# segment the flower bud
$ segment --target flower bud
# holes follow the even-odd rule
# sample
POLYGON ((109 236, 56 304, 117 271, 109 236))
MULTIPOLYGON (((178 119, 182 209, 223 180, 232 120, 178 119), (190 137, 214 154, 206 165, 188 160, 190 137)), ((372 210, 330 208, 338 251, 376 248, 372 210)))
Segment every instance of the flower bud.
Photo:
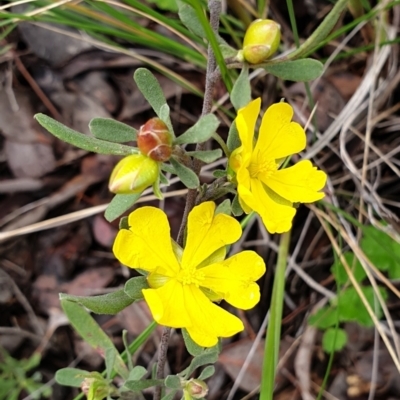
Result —
POLYGON ((165 123, 160 118, 152 118, 143 125, 141 126, 137 136, 137 143, 140 150, 143 154, 158 162, 165 162, 170 158, 172 150, 172 137, 165 123))
POLYGON ((208 392, 208 387, 206 383, 205 382, 198 379, 189 379, 191 380, 187 381, 184 387, 184 390, 191 398, 198 399, 202 398, 206 396, 208 392))
POLYGON ((114 193, 119 194, 139 193, 152 184, 158 179, 159 171, 159 163, 142 154, 134 154, 126 157, 119 161, 112 172, 109 183, 109 190, 114 193))
POLYGON ((249 64, 258 64, 264 61, 273 55, 277 51, 280 41, 281 36, 280 29, 280 25, 275 22, 275 21, 267 19, 263 20, 259 19, 252 22, 248 28, 244 36, 242 56, 249 64))

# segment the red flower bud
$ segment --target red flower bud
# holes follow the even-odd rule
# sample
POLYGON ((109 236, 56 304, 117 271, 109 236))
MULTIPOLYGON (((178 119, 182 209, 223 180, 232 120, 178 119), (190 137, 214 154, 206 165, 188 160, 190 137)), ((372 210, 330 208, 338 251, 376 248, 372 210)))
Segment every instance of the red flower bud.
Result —
POLYGON ((159 162, 165 162, 170 158, 172 150, 172 137, 165 123, 160 118, 152 118, 146 122, 143 126, 141 126, 137 136, 137 144, 142 154, 146 155, 152 159, 159 162))

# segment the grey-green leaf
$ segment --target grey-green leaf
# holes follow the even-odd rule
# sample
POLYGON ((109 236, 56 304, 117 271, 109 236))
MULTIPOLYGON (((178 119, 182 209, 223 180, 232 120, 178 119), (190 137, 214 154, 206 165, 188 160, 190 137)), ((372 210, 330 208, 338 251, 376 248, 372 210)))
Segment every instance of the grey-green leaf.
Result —
POLYGON ((136 201, 140 198, 141 193, 134 193, 132 194, 118 194, 113 198, 108 206, 105 211, 104 215, 107 221, 111 222, 119 217, 134 205, 136 201))
POLYGON ((70 300, 79 304, 85 307, 91 311, 98 314, 103 314, 114 315, 121 311, 135 301, 134 299, 126 294, 123 289, 121 289, 110 293, 102 295, 94 296, 76 296, 60 293, 60 299, 70 300))
POLYGON ((187 152, 187 154, 206 163, 210 163, 215 161, 221 157, 222 157, 222 150, 220 149, 217 149, 213 150, 195 151, 191 151, 187 152))
POLYGON ((196 12, 192 6, 181 0, 176 0, 179 9, 178 14, 181 21, 188 29, 196 35, 203 39, 207 37, 201 23, 198 18, 196 12))
POLYGON ((251 100, 251 89, 249 77, 249 73, 248 66, 245 64, 243 67, 239 76, 235 82, 230 96, 233 105, 237 112, 241 108, 247 105, 251 100))
POLYGON ((237 194, 236 194, 233 200, 232 205, 232 214, 235 216, 241 216, 243 213, 244 212, 240 204, 239 199, 237 194))
POLYGON ((305 82, 313 80, 317 78, 322 74, 323 70, 323 64, 319 61, 314 59, 308 58, 296 60, 280 62, 275 64, 268 65, 265 67, 266 71, 274 75, 283 80, 286 80, 300 82, 305 82))
POLYGON ((234 121, 231 125, 229 130, 227 142, 227 146, 230 152, 234 151, 237 148, 241 145, 241 141, 240 140, 238 131, 236 126, 236 122, 234 121))
POLYGON ((113 143, 95 138, 81 133, 69 128, 66 126, 46 115, 42 114, 36 114, 35 118, 39 123, 42 126, 55 136, 63 141, 85 150, 94 152, 96 153, 118 155, 124 156, 134 154, 138 152, 138 150, 132 147, 121 144, 113 143))
POLYGON ((218 127, 220 122, 214 114, 207 114, 201 118, 190 128, 184 133, 177 138, 173 143, 178 145, 192 143, 201 143, 206 141, 211 138, 216 131, 218 127))
POLYGON ((165 379, 165 385, 167 388, 176 389, 181 389, 181 381, 179 377, 175 375, 168 375, 165 379))
POLYGON ((214 364, 218 359, 218 352, 216 351, 207 351, 203 353, 194 357, 189 366, 185 371, 184 369, 184 376, 188 377, 189 376, 198 368, 204 365, 209 364, 214 364))
POLYGON ((231 203, 230 199, 225 199, 223 202, 218 205, 215 211, 215 215, 219 214, 223 213, 221 214, 231 215, 232 209, 231 203))
POLYGON ((173 158, 172 157, 169 161, 174 168, 175 173, 180 179, 185 186, 190 189, 194 189, 198 187, 200 184, 199 180, 197 176, 192 170, 181 164, 173 158))
POLYGON ((159 385, 163 383, 163 380, 157 379, 149 379, 147 380, 129 380, 125 382, 124 387, 130 390, 135 391, 140 391, 148 388, 151 387, 159 385))
POLYGON ((161 109, 163 105, 167 103, 164 94, 160 85, 158 81, 152 73, 148 69, 144 68, 138 68, 134 74, 134 79, 139 89, 145 98, 149 103, 159 118, 162 119, 161 114, 161 109))
POLYGON ((126 282, 124 287, 124 291, 126 294, 128 296, 134 300, 138 300, 143 299, 143 297, 142 290, 145 289, 149 288, 146 277, 142 276, 138 277, 135 277, 130 279, 126 282))
POLYGON ((90 376, 90 372, 84 370, 73 368, 64 368, 57 371, 55 375, 55 379, 58 384, 66 386, 75 387, 80 387, 84 379, 90 376))
POLYGON ((204 380, 210 378, 213 374, 214 376, 215 371, 215 367, 212 365, 208 365, 210 366, 206 366, 201 373, 198 378, 200 380, 204 380))
POLYGON ((107 141, 111 142, 122 143, 133 141, 135 141, 137 136, 137 130, 130 126, 121 122, 108 118, 94 118, 89 122, 89 127, 91 132, 96 138, 107 141))
POLYGON ((147 369, 142 366, 136 366, 130 371, 129 375, 128 380, 139 380, 143 378, 147 373, 147 369))
POLYGON ((182 328, 184 329, 181 330, 185 345, 190 355, 195 356, 202 354, 204 352, 204 348, 195 343, 188 333, 186 329, 182 328))

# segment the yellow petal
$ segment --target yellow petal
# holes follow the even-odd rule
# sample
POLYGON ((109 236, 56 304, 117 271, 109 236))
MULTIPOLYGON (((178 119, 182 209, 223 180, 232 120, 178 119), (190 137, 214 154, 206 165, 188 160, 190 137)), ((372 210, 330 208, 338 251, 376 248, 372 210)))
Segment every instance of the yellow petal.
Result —
POLYGON ((193 285, 183 285, 173 279, 161 288, 157 289, 147 289, 143 290, 144 297, 156 322, 162 325, 177 328, 186 328, 194 341, 201 346, 208 347, 214 346, 217 342, 219 337, 229 337, 239 332, 244 329, 243 324, 241 320, 211 302, 197 286, 193 285))
POLYGON ((272 105, 268 108, 263 117, 255 150, 261 152, 265 160, 280 159, 299 152, 305 148, 306 144, 306 136, 302 127, 297 123, 291 121, 293 114, 293 109, 289 104, 281 102, 272 105))
POLYGON ((193 208, 188 217, 187 239, 182 258, 182 268, 201 265, 199 264, 217 250, 226 245, 235 242, 240 238, 242 231, 240 223, 233 218, 225 214, 214 215, 215 207, 215 202, 205 202, 193 208))
POLYGON ((307 203, 316 201, 322 199, 325 194, 319 191, 326 185, 327 176, 324 171, 319 170, 308 160, 302 160, 293 166, 275 172, 274 174, 264 181, 265 184, 282 197, 292 202, 300 202, 307 203))
POLYGON ((201 285, 216 292, 220 293, 225 300, 237 308, 246 309, 252 308, 259 301, 260 295, 260 291, 258 286, 255 282, 265 273, 265 264, 262 258, 253 251, 243 251, 233 256, 221 263, 211 265, 201 270, 205 276, 201 285))
POLYGON ((128 221, 130 228, 129 230, 122 229, 118 233, 113 247, 113 251, 117 259, 123 264, 132 268, 136 268, 151 272, 160 267, 170 271, 169 276, 172 276, 179 271, 179 265, 173 251, 170 236, 170 227, 165 213, 159 209, 154 207, 143 207, 136 210, 129 215, 128 221))
POLYGON ((185 327, 191 325, 191 319, 187 311, 187 308, 192 305, 186 303, 183 286, 177 280, 171 279, 170 281, 160 288, 156 289, 146 289, 142 290, 145 300, 149 307, 155 321, 162 325, 177 328, 185 327))
POLYGON ((254 179, 253 178, 251 187, 253 198, 253 203, 254 205, 253 210, 257 212, 261 217, 266 229, 271 233, 281 233, 289 231, 292 225, 292 221, 295 214, 296 210, 289 202, 285 201, 262 184, 262 182, 254 179))
POLYGON ((244 107, 238 111, 238 115, 236 119, 236 126, 238 130, 240 139, 243 147, 248 151, 253 148, 253 142, 255 127, 260 110, 261 104, 261 99, 257 98, 244 107))
POLYGON ((214 346, 217 342, 219 337, 230 337, 243 330, 244 328, 242 321, 238 318, 210 301, 200 289, 193 285, 187 285, 185 288, 185 296, 187 307, 191 320, 191 325, 186 327, 190 336, 199 346, 208 347, 214 346))

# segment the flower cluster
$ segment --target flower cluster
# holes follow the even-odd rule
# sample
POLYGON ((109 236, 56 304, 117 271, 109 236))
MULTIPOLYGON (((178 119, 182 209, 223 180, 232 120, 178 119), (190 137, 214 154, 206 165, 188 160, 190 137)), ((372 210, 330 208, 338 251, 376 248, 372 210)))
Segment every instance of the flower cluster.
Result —
POLYGON ((265 273, 265 265, 263 259, 253 251, 243 251, 225 260, 226 246, 238 240, 242 233, 240 223, 226 214, 215 214, 215 202, 205 202, 194 208, 189 215, 188 220, 186 245, 183 249, 170 238, 170 228, 166 214, 159 209, 152 207, 142 207, 131 213, 128 220, 130 229, 121 229, 116 238, 113 249, 115 255, 122 264, 148 272, 147 280, 150 288, 142 290, 144 297, 156 322, 163 325, 176 328, 186 328, 192 339, 200 346, 210 347, 216 344, 219 337, 229 337, 244 329, 242 321, 213 302, 224 300, 239 309, 250 309, 258 303, 260 297, 259 286, 254 282, 265 273))
POLYGON ((232 179, 237 183, 240 204, 246 213, 254 211, 260 215, 267 230, 271 233, 282 233, 290 230, 296 210, 294 203, 309 203, 322 199, 325 195, 321 191, 325 185, 327 177, 325 173, 319 170, 308 160, 303 160, 287 168, 281 168, 286 158, 303 150, 306 145, 306 135, 304 130, 298 123, 292 122, 293 110, 289 104, 283 102, 274 104, 268 108, 263 116, 257 139, 255 141, 255 127, 260 110, 261 100, 258 98, 239 110, 236 120, 236 124, 241 142, 241 146, 232 153, 228 164, 233 173, 232 179))

